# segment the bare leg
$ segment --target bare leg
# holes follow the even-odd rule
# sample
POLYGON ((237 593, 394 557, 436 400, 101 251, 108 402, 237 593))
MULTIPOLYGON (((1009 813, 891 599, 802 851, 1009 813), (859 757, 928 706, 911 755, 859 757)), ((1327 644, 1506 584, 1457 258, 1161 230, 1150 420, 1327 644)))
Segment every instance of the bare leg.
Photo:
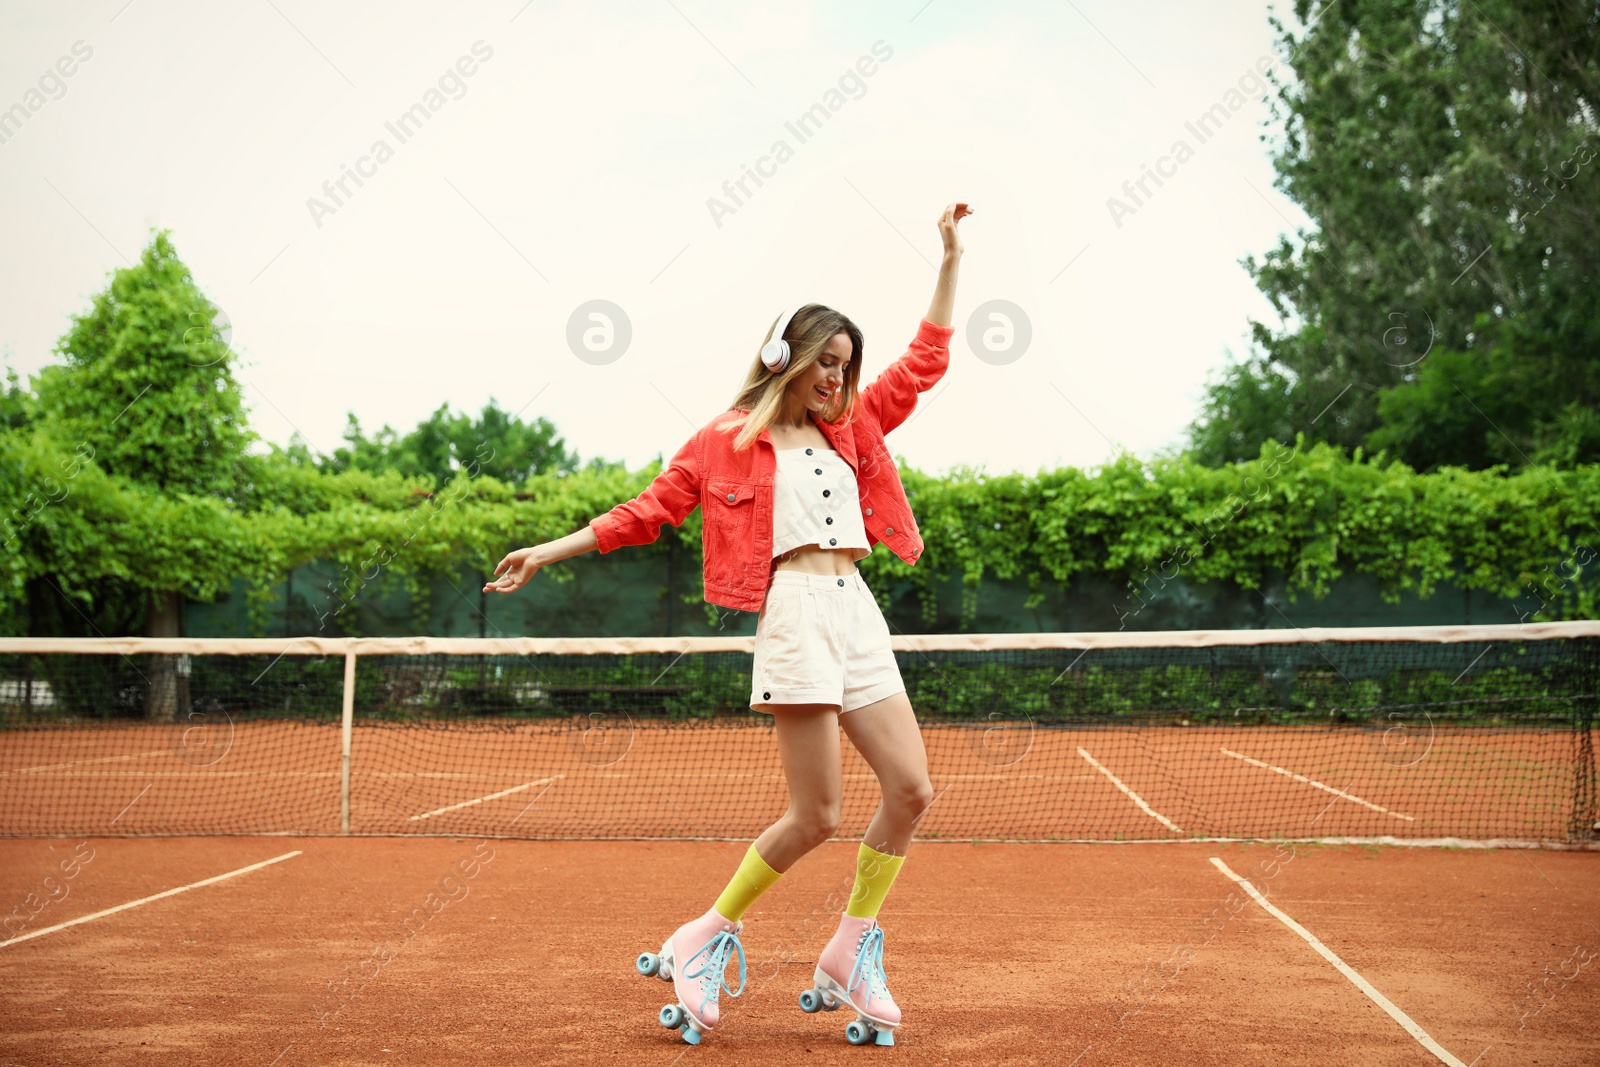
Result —
POLYGON ((839 716, 846 734, 878 777, 882 799, 863 839, 869 847, 886 854, 905 855, 914 829, 935 798, 928 774, 925 746, 907 694, 902 692, 839 716))
POLYGON ((754 846, 763 860, 775 871, 786 872, 793 863, 833 835, 839 825, 842 802, 842 775, 839 744, 838 705, 773 705, 780 756, 790 796, 790 806, 784 815, 757 838, 754 846))
POLYGON ((867 915, 858 915, 846 907, 835 933, 818 955, 813 989, 801 1003, 809 1011, 831 1000, 841 1001, 872 1023, 865 1030, 860 1019, 852 1025, 851 1042, 867 1038, 879 1044, 893 1045, 893 1030, 903 1017, 889 992, 882 966, 883 932, 876 919, 877 909, 898 871, 916 826, 935 798, 926 771, 926 751, 908 697, 902 692, 840 716, 841 727, 878 777, 882 798, 856 856, 856 880, 850 904, 867 909, 867 915), (881 864, 867 849, 896 858, 881 864))

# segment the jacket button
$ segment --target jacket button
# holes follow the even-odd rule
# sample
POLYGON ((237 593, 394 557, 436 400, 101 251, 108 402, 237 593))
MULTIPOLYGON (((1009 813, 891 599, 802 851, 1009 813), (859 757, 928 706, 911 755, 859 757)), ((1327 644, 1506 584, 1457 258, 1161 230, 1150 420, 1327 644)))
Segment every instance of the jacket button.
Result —
POLYGON ((834 519, 830 516, 825 518, 825 524, 832 524, 834 519))
POLYGON ((837 580, 837 585, 842 587, 845 583, 843 579, 841 578, 837 580))
POLYGON ((830 546, 836 546, 837 542, 836 538, 830 538, 829 541, 830 546))
POLYGON ((870 516, 874 513, 870 507, 865 510, 865 515, 870 516))
POLYGON ((825 489, 822 494, 825 498, 829 496, 832 491, 825 489))
POLYGON ((727 496, 727 499, 730 503, 735 501, 735 494, 730 492, 727 496))
POLYGON ((895 531, 891 528, 886 528, 886 535, 893 535, 895 531))
POLYGON ((806 454, 809 455, 813 454, 813 449, 808 447, 805 451, 806 454))
POLYGON ((822 471, 820 468, 814 470, 817 475, 822 475, 822 471))
POLYGON ((771 698, 770 692, 763 692, 763 700, 770 700, 771 698))

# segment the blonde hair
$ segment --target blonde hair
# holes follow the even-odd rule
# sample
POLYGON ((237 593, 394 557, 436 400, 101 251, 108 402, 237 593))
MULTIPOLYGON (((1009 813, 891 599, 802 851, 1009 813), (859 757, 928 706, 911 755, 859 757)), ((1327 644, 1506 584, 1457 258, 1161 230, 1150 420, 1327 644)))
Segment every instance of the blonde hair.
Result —
MULTIPOLYGON (((783 335, 790 348, 790 361, 782 371, 775 373, 768 369, 757 354, 744 382, 730 407, 748 413, 719 424, 718 429, 738 432, 733 444, 735 451, 748 447, 781 413, 789 383, 817 361, 830 340, 839 333, 845 333, 851 340, 851 357, 845 369, 843 385, 818 415, 826 421, 834 421, 847 413, 853 418, 863 350, 863 339, 860 329, 842 313, 820 304, 806 304, 792 317, 783 335)), ((771 340, 778 321, 776 316, 762 345, 771 340)))

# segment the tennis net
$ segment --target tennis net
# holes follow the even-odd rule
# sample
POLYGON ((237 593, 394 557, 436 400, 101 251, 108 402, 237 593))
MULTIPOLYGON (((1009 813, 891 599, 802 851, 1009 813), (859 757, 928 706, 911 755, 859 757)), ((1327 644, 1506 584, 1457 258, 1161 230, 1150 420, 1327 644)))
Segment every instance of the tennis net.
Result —
MULTIPOLYGON (((0 639, 0 835, 430 834, 548 838, 753 838, 785 811, 788 799, 771 718, 748 710, 753 637, 624 639, 0 639)), ((1570 845, 1596 842, 1595 704, 1600 685, 1600 622, 1531 625, 1239 631, 897 635, 893 644, 927 751, 936 798, 917 824, 921 840, 1449 839, 1570 845)), ((843 839, 862 832, 879 799, 873 770, 842 736, 843 839)))

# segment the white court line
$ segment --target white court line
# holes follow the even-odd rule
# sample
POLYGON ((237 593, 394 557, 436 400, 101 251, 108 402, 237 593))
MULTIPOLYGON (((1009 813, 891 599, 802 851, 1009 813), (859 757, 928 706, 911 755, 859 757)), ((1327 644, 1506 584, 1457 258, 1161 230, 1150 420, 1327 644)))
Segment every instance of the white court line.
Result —
POLYGON ((170 754, 169 750, 157 750, 148 752, 105 757, 32 767, 0 771, 0 776, 33 773, 91 764, 104 763, 166 755, 170 754))
MULTIPOLYGON (((785 775, 780 771, 766 772, 711 772, 619 771, 615 772, 597 772, 587 777, 594 779, 638 779, 644 781, 660 779, 764 779, 783 780, 785 775)), ((975 774, 939 773, 939 780, 1011 781, 1030 780, 1078 780, 1095 778, 1091 772, 1054 774, 975 774)), ((878 776, 872 771, 862 772, 843 772, 842 778, 876 781, 878 776)))
POLYGON ((126 903, 38 930, 30 931, 0 942, 0 948, 24 941, 181 893, 248 873, 302 854, 299 849, 273 858, 223 874, 126 903))
POLYGON ((312 772, 307 771, 222 770, 198 769, 173 771, 63 771, 47 774, 40 772, 42 777, 53 779, 80 778, 132 778, 139 779, 162 778, 198 778, 208 780, 257 777, 262 778, 329 778, 338 777, 339 771, 312 772))
POLYGON ((1078 747, 1077 752, 1107 778, 1120 790, 1134 801, 1138 807, 1151 817, 1175 832, 1184 833, 1179 827, 1166 817, 1155 811, 1137 794, 1130 789, 1110 771, 1093 758, 1084 748, 1078 747))
POLYGON ((1415 821, 1414 817, 1393 811, 1296 773, 1238 753, 1224 747, 1220 750, 1225 754, 1262 768, 1276 772, 1384 814, 1408 821, 1415 821))
POLYGON ((458 809, 475 805, 517 793, 539 785, 553 782, 565 777, 565 775, 557 775, 525 783, 496 793, 447 806, 428 812, 408 817, 408 821, 418 821, 458 809))
POLYGON ((1257 903, 1301 937, 1319 954, 1327 960, 1369 998, 1397 1022, 1421 1044, 1449 1067, 1468 1067, 1440 1045, 1416 1023, 1301 925, 1273 905, 1248 881, 1235 874, 1217 857, 1211 857, 1210 862, 1227 877, 1241 886, 1257 903))

